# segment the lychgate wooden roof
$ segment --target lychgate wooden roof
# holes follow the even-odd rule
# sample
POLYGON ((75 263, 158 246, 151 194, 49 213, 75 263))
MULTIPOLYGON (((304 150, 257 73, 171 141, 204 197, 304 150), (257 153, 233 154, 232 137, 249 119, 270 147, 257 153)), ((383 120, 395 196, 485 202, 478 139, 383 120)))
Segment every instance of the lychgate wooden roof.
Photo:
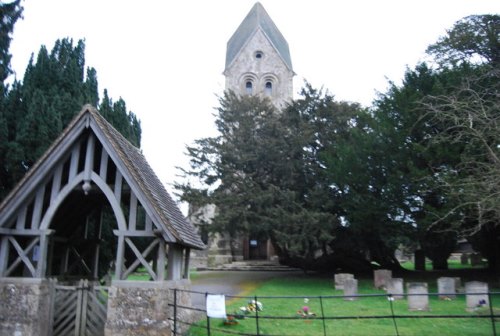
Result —
POLYGON ((141 151, 129 142, 90 105, 86 105, 43 155, 9 194, 0 205, 0 229, 9 229, 14 227, 15 221, 15 215, 24 204, 34 197, 33 195, 40 184, 47 180, 50 173, 63 158, 68 156, 74 143, 83 133, 91 129, 95 136, 114 163, 131 189, 143 206, 147 214, 156 228, 168 243, 179 244, 190 248, 201 249, 205 247, 194 227, 183 215, 150 166, 141 151))

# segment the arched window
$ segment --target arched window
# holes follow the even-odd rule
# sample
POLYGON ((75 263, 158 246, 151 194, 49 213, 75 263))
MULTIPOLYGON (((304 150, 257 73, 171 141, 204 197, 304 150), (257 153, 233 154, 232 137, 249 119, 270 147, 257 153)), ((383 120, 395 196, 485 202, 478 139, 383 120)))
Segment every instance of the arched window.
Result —
POLYGON ((266 96, 271 96, 272 94, 272 90, 273 86, 271 81, 268 81, 265 83, 265 87, 264 92, 266 96))
POLYGON ((245 85, 246 91, 246 92, 248 95, 252 95, 253 93, 253 83, 251 81, 247 81, 245 85))

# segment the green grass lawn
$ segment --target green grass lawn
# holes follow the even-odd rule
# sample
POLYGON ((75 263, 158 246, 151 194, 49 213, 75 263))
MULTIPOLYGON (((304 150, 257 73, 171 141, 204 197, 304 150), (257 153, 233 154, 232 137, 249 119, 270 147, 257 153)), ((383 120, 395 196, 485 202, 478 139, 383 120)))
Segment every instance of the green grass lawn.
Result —
MULTIPOLYGON (((406 299, 393 301, 394 314, 407 317, 396 319, 397 331, 391 316, 391 304, 385 296, 361 298, 355 301, 345 301, 342 297, 318 298, 320 296, 342 296, 342 291, 333 289, 333 280, 318 277, 298 276, 300 277, 279 278, 266 282, 256 289, 250 296, 257 296, 258 301, 263 304, 263 311, 259 312, 259 330, 261 335, 323 335, 325 330, 327 335, 454 335, 493 335, 491 318, 467 318, 459 317, 451 319, 435 318, 418 318, 427 315, 462 315, 474 317, 490 313, 486 308, 473 312, 466 312, 465 297, 462 295, 451 301, 440 300, 436 297, 429 297, 430 312, 409 312, 406 299), (306 304, 316 316, 335 317, 339 319, 322 320, 318 318, 294 318, 298 316, 297 312, 306 304), (369 316, 389 316, 386 318, 365 318, 369 316), (283 298, 283 296, 303 296, 299 298, 283 298), (263 317, 281 317, 281 319, 267 319, 263 317), (347 319, 341 317, 355 317, 347 319), (303 302, 306 297, 308 302, 303 302)), ((210 335, 228 335, 227 332, 236 332, 257 335, 255 312, 248 317, 239 321, 238 325, 225 326, 222 319, 211 319, 210 326, 221 330, 211 329, 210 335)), ((374 290, 372 279, 359 279, 359 294, 386 294, 381 290, 374 290)), ((226 308, 228 314, 239 311, 239 307, 246 306, 250 298, 242 298, 232 301, 226 308)), ((189 336, 207 335, 206 329, 191 328, 189 336)), ((492 301, 496 314, 500 314, 500 297, 496 296, 492 301)), ((429 293, 436 293, 436 284, 429 281, 429 293)), ((496 331, 500 333, 500 321, 496 321, 496 331)), ((199 322, 201 326, 206 326, 206 319, 199 322)), ((490 288, 491 291, 499 291, 499 288, 490 288)))
MULTIPOLYGON (((476 266, 472 266, 469 264, 464 265, 458 260, 450 260, 452 259, 448 260, 448 267, 450 270, 471 269, 482 269, 486 267, 486 263, 482 263, 482 264, 476 266)), ((415 270, 415 266, 413 262, 409 261, 401 263, 402 267, 408 270, 415 270)), ((426 270, 432 270, 432 262, 426 261, 425 266, 426 270)))

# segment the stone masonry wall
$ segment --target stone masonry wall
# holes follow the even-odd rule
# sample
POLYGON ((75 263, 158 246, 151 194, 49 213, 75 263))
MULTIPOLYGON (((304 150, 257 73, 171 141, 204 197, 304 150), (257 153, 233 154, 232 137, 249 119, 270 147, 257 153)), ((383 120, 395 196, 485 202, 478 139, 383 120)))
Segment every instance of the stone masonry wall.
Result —
POLYGON ((49 283, 47 280, 28 278, 0 278, 0 335, 25 336, 48 336, 50 325, 50 300, 49 283))

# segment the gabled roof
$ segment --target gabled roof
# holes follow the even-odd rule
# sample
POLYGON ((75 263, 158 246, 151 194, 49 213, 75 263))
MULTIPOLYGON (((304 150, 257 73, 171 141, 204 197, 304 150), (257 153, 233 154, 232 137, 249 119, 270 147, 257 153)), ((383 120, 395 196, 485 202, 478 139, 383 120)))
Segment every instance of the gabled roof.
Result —
MULTIPOLYGON (((96 136, 113 160, 117 168, 129 184, 132 190, 143 203, 146 212, 160 230, 167 241, 198 249, 205 247, 192 224, 185 218, 152 169, 139 149, 134 146, 127 140, 90 105, 86 105, 78 115, 73 119, 69 125, 8 195, 0 205, 0 214, 8 213, 8 207, 17 207, 22 202, 26 202, 23 195, 29 195, 29 188, 35 188, 39 182, 44 180, 47 176, 41 176, 49 173, 58 159, 71 149, 72 142, 76 140, 81 133, 91 127, 96 136)), ((6 224, 0 216, 0 227, 6 224)))
POLYGON ((258 1, 252 8, 230 39, 227 44, 226 59, 225 67, 228 69, 240 51, 259 28, 266 35, 270 42, 274 47, 289 69, 293 71, 289 48, 288 44, 284 37, 278 29, 262 5, 258 1))

